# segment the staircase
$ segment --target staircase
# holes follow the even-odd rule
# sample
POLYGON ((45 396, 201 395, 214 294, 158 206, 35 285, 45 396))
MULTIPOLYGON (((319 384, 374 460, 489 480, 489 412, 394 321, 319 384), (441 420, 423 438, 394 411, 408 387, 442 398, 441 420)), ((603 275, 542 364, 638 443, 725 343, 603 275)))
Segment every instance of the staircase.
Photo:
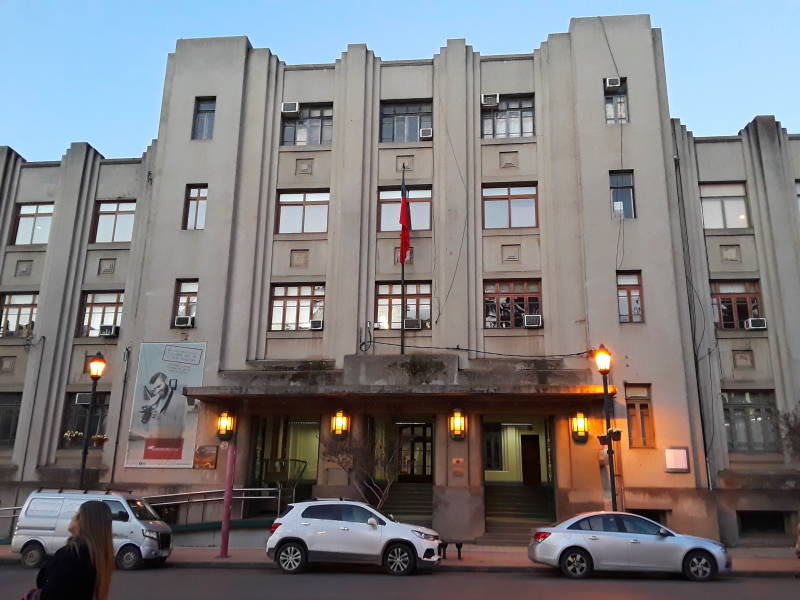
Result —
POLYGON ((554 510, 550 492, 547 488, 519 485, 485 485, 486 532, 476 543, 486 545, 527 545, 530 541, 532 528, 546 526, 554 520, 554 510))
POLYGON ((380 510, 385 514, 391 514, 397 520, 430 527, 432 522, 432 506, 433 492, 431 483, 398 483, 393 484, 388 498, 380 510))

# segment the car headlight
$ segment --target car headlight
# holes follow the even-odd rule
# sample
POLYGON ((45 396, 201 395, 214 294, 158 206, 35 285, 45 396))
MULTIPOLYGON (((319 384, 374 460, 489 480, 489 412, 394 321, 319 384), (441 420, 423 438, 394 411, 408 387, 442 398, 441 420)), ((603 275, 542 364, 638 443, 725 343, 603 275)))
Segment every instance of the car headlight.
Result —
POLYGON ((158 539, 158 532, 144 529, 142 531, 143 535, 145 538, 149 538, 157 541, 158 539))
POLYGON ((433 535, 417 530, 412 530, 412 533, 416 535, 418 537, 424 540, 429 541, 434 541, 439 537, 434 535, 433 535))

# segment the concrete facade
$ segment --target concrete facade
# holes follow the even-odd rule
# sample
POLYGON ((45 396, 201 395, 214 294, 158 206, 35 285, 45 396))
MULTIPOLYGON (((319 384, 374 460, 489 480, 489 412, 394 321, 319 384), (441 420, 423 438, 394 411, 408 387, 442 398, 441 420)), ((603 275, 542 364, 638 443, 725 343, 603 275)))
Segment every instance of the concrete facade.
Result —
MULTIPOLYGON (((14 446, 0 451, 0 506, 14 506, 32 486, 75 484, 80 451, 59 446, 66 395, 91 389, 84 358, 100 349, 110 362, 98 389, 110 393, 105 446, 90 453, 91 474, 98 484, 136 489, 145 494, 220 488, 224 480, 224 448, 216 470, 125 467, 139 349, 143 342, 207 342, 203 384, 185 391, 201 402, 196 445, 216 445, 214 421, 222 406, 238 415, 236 485, 250 486, 266 449, 294 448, 285 431, 291 422, 319 422, 319 447, 330 439, 330 414, 342 409, 352 416, 352 437, 364 436, 368 416, 398 424, 421 420, 432 427, 432 522, 449 539, 474 540, 486 532, 485 484, 505 478, 485 470, 487 424, 531 419, 529 432, 539 436, 542 483, 551 490, 556 517, 610 506, 607 471, 596 436, 604 431, 601 380, 586 353, 603 343, 613 351, 614 427, 623 430, 617 449, 617 487, 622 508, 660 513, 671 527, 737 542, 737 511, 777 510, 795 524, 800 503, 797 465, 786 452, 728 452, 720 393, 724 390, 772 390, 778 411, 792 411, 800 394, 800 327, 791 315, 792 299, 800 297, 800 224, 794 180, 800 180, 800 140, 786 134, 772 117, 758 117, 736 137, 696 139, 669 115, 661 36, 645 16, 576 19, 528 55, 482 56, 462 40, 449 40, 431 60, 383 61, 363 45, 352 45, 332 64, 288 66, 267 49, 252 49, 247 38, 181 39, 168 59, 158 138, 139 159, 107 160, 87 144, 73 144, 59 163, 28 163, 8 147, 0 148, 0 294, 39 293, 33 335, 0 337, 0 355, 14 358, 12 372, 0 372, 1 391, 22 394, 14 446), (409 354, 398 357, 399 331, 375 328, 378 283, 399 281, 398 232, 379 231, 378 190, 399 187, 404 163, 407 185, 431 187, 431 230, 412 232, 413 262, 406 267, 406 281, 431 284, 431 327, 406 333, 409 354), (542 329, 484 328, 484 283, 510 280, 537 281, 541 290, 542 329), (758 278, 768 330, 719 331, 713 326, 711 281, 758 278), (270 331, 273 285, 325 284, 323 330, 270 331), (536 227, 484 229, 482 189, 492 184, 536 186, 536 227), (734 233, 703 230, 700 184, 744 182, 752 227, 734 233), (482 138, 482 93, 508 98, 534 96, 535 134, 529 137, 482 138), (333 105, 333 142, 328 145, 281 145, 282 102, 333 105), (83 293, 124 289, 123 321, 116 339, 75 337, 83 293), (280 233, 276 223, 280 192, 328 191, 326 232, 280 233), (433 135, 430 141, 381 142, 381 105, 419 100, 432 104, 433 135), (136 201, 134 233, 131 242, 91 243, 97 201, 136 201), (55 204, 48 244, 12 244, 19 205, 44 202, 55 204), (654 443, 630 448, 627 390, 649 386, 654 443), (617 273, 639 272, 646 312, 644 322, 618 322, 617 273), (199 279, 195 328, 172 329, 176 280, 199 279), (609 178, 613 171, 633 172, 636 218, 620 218, 611 213, 609 178), (608 124, 604 116, 604 78, 625 77, 629 122, 608 124), (209 187, 205 228, 182 229, 187 184, 209 187), (212 139, 191 139, 196 98, 216 98, 212 139), (452 440, 447 419, 457 407, 469 418, 466 440, 452 440), (569 421, 580 411, 589 418, 589 441, 573 441, 569 421), (751 350, 755 367, 743 375, 732 366, 732 350, 751 350), (686 470, 668 469, 667 452, 685 448, 686 470), (740 262, 720 264, 720 245, 739 246, 740 262), (114 274, 101 274, 99 260, 116 258, 114 274), (19 276, 18 261, 32 261, 26 275, 19 276)), ((319 453, 312 483, 318 495, 353 492, 346 474, 319 453)))

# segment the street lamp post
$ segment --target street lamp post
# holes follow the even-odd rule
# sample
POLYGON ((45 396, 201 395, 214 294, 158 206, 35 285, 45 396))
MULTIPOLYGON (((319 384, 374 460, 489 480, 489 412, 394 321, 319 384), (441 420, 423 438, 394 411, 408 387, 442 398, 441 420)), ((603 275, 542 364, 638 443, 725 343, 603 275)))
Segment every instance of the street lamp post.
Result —
POLYGON ((223 511, 220 536, 220 551, 219 558, 229 558, 229 541, 232 505, 235 474, 236 452, 235 436, 236 418, 229 410, 222 410, 217 419, 217 436, 220 441, 228 444, 227 453, 226 478, 223 501, 223 511))
POLYGON ((98 351, 89 363, 89 373, 92 380, 92 387, 89 406, 83 433, 83 446, 79 482, 79 489, 85 489, 86 464, 88 455, 91 422, 96 402, 97 385, 99 380, 103 374, 107 364, 101 352, 98 351))
POLYGON ((612 360, 611 352, 602 344, 594 353, 594 359, 598 369, 602 376, 605 419, 606 425, 606 435, 603 437, 607 446, 608 465, 610 482, 610 491, 613 511, 617 511, 617 501, 615 471, 614 463, 613 434, 611 424, 612 402, 609 394, 608 385, 608 375, 610 371, 612 360))

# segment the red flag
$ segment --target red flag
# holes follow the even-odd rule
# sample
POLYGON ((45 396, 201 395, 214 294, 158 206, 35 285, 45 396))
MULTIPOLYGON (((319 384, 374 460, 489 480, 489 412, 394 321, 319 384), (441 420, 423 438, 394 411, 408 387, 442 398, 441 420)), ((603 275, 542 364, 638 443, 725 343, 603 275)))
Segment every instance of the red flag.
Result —
POLYGON ((411 227, 410 208, 408 203, 407 190, 405 183, 403 170, 402 176, 401 191, 401 199, 400 216, 399 220, 401 227, 401 232, 399 258, 401 264, 405 264, 410 246, 410 233, 411 227))

